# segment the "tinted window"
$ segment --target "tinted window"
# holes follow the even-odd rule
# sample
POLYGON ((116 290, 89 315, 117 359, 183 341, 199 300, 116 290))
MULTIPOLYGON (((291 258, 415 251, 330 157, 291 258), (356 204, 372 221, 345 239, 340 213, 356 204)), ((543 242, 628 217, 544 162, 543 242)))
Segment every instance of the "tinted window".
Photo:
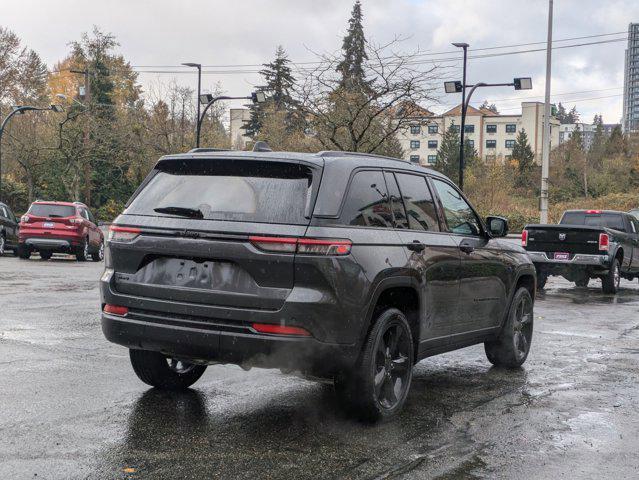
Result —
POLYGON ((390 228, 393 226, 391 210, 390 210, 384 178, 381 171, 362 171, 356 173, 351 182, 346 200, 343 209, 341 217, 341 222, 345 224, 351 225, 375 227, 386 227, 390 228))
POLYGON ((385 172, 385 177, 391 204, 395 227, 407 229, 409 225, 401 195, 397 182, 393 173, 385 172))
POLYGON ((560 222, 561 224, 599 226, 610 228, 622 231, 625 231, 622 213, 611 213, 591 214, 584 212, 566 212, 563 216, 560 222))
POLYGON ((439 227, 434 204, 433 199, 425 178, 417 175, 401 174, 397 174, 397 177, 407 213, 410 229, 438 231, 439 227))
POLYGON ((36 216, 45 217, 68 217, 75 216, 76 210, 74 206, 70 206, 50 204, 32 204, 28 212, 32 215, 36 216))
POLYGON ((160 170, 132 202, 125 212, 129 214, 160 216, 172 216, 171 214, 155 212, 156 208, 176 207, 201 210, 204 219, 273 223, 306 224, 305 213, 310 194, 312 175, 307 167, 296 164, 279 162, 237 161, 230 160, 224 161, 202 160, 203 161, 175 162, 162 166, 160 170))
POLYGON ((445 218, 450 231, 454 233, 469 235, 479 235, 481 231, 479 220, 470 206, 453 186, 445 182, 439 180, 433 179, 433 183, 441 201, 444 211, 445 218))
POLYGON ((9 216, 5 208, 6 207, 0 206, 0 217, 9 218, 9 216))

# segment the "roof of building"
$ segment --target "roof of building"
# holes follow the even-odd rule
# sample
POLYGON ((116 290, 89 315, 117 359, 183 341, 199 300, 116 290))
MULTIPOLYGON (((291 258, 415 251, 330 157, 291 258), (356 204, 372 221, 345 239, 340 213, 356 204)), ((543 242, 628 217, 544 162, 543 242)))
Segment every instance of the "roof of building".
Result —
MULTIPOLYGON (((461 104, 460 104, 440 115, 442 116, 461 116, 461 104)), ((470 105, 466 109, 466 116, 481 116, 485 114, 482 111, 470 105)))

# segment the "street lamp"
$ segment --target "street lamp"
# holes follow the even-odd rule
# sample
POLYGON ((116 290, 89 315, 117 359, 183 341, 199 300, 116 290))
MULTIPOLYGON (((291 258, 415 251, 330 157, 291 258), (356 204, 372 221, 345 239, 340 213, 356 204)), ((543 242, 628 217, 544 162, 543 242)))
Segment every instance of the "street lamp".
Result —
POLYGON ((464 150, 464 139, 465 119, 469 103, 473 93, 477 88, 482 87, 513 86, 515 90, 528 90, 532 89, 532 81, 531 77, 519 77, 513 79, 513 82, 507 83, 488 83, 480 82, 476 84, 466 85, 465 82, 453 81, 444 82, 444 88, 446 93, 457 93, 461 91, 463 96, 461 116, 460 150, 459 167, 459 186, 462 191, 463 189, 464 150), (471 88, 466 98, 465 88, 471 88))
MULTIPOLYGON (((182 63, 183 66, 191 67, 193 68, 197 68, 198 72, 198 80, 197 93, 198 99, 200 98, 201 94, 201 81, 202 69, 202 65, 197 63, 188 62, 186 63, 182 63)), ((196 118, 199 123, 200 115, 200 101, 198 101, 197 104, 197 116, 196 118)))
POLYGON ((64 111, 63 107, 59 105, 53 104, 48 107, 22 106, 12 106, 12 111, 8 114, 0 125, 0 199, 2 198, 1 179, 1 169, 2 161, 1 163, 2 153, 1 149, 2 143, 1 143, 4 130, 9 121, 14 115, 19 114, 23 114, 28 111, 47 111, 51 110, 57 113, 64 111))
POLYGON ((244 99, 251 100, 255 103, 263 103, 267 100, 265 92, 261 91, 257 91, 248 96, 233 97, 231 96, 219 96, 215 97, 211 94, 203 94, 199 95, 199 103, 206 105, 197 123, 196 144, 196 148, 200 148, 200 142, 201 124, 209 108, 216 102, 220 100, 233 100, 244 99))
POLYGON ((459 188, 463 190, 463 180, 464 158, 464 137, 465 133, 466 105, 465 99, 466 83, 467 61, 467 52, 469 44, 462 42, 456 42, 451 44, 458 48, 463 48, 463 65, 462 82, 455 82, 455 92, 450 92, 446 89, 447 93, 455 93, 461 91, 462 95, 462 103, 461 101, 462 108, 461 115, 460 138, 459 170, 459 188))

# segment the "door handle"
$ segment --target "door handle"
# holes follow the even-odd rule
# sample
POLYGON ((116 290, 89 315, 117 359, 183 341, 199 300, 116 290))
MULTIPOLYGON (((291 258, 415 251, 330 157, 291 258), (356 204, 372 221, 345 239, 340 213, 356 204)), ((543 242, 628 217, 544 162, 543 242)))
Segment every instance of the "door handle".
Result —
POLYGON ((459 247, 460 250, 465 253, 468 254, 472 253, 474 250, 474 246, 468 243, 462 242, 459 247))
POLYGON ((425 248, 425 244, 424 244, 417 240, 413 240, 413 242, 407 245, 407 248, 412 251, 417 252, 422 252, 425 248))

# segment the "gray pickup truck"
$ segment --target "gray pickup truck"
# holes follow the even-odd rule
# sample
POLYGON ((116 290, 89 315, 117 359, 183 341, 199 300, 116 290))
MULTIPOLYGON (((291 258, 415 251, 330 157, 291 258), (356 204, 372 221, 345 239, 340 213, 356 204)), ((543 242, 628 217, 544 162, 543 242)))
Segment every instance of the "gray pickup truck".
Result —
POLYGON ((591 278, 601 278, 602 288, 605 293, 617 293, 621 277, 630 280, 639 277, 639 220, 625 212, 601 210, 569 210, 564 213, 558 225, 527 225, 522 232, 522 246, 526 249, 536 268, 538 287, 543 288, 549 275, 559 275, 581 287, 587 286, 591 278))

